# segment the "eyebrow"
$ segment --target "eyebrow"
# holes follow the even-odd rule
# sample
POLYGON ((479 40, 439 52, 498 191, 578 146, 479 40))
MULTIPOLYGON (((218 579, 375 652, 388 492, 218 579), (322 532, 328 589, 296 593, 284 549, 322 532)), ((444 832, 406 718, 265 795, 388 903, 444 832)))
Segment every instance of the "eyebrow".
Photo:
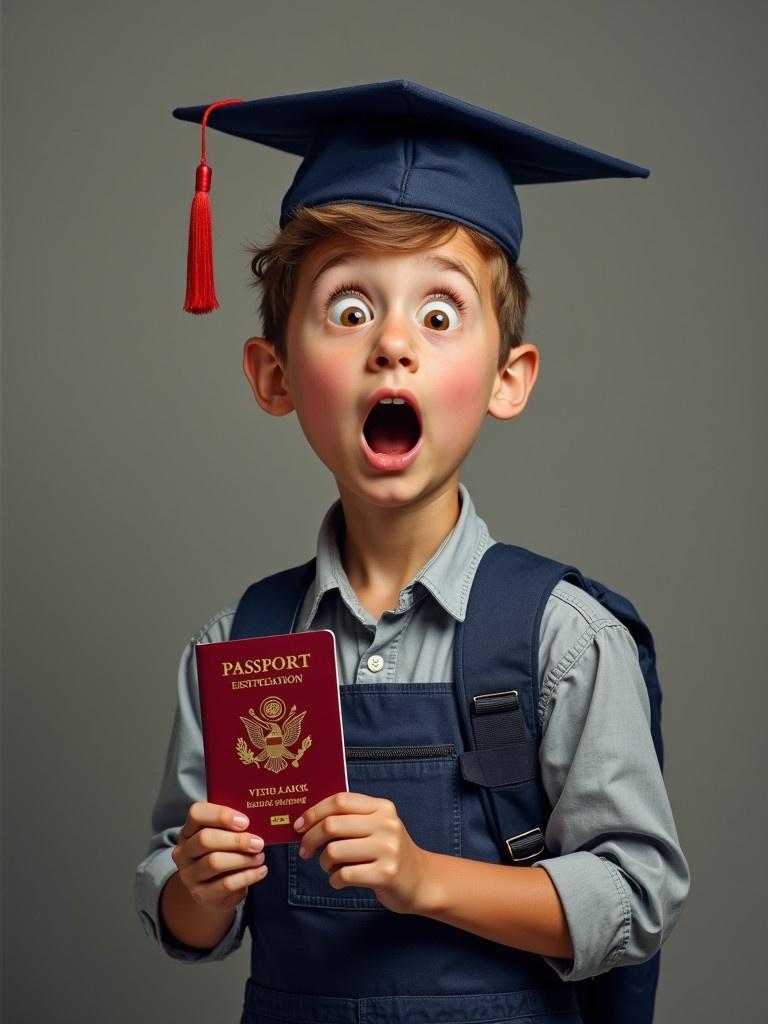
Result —
POLYGON ((466 266, 460 260, 450 257, 434 254, 425 254, 423 260, 432 264, 441 269, 457 272, 465 276, 480 299, 480 295, 478 287, 472 275, 466 266))
POLYGON ((314 289, 319 277, 325 272, 335 267, 340 264, 345 263, 354 258, 357 254, 349 251, 335 253, 322 263, 313 277, 311 282, 310 289, 314 289))
MULTIPOLYGON (((468 280, 478 297, 480 298, 479 288, 468 268, 458 259, 442 255, 428 253, 421 258, 422 262, 427 262, 440 269, 458 272, 468 280)), ((314 289, 319 277, 325 272, 339 265, 347 262, 359 256, 359 252, 345 251, 333 254, 322 263, 313 277, 310 288, 314 289)))

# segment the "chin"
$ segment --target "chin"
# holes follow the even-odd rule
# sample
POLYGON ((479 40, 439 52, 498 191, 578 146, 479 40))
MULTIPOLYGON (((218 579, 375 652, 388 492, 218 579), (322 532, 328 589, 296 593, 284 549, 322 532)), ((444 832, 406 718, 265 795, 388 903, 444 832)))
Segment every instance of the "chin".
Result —
MULTIPOLYGON (((344 484, 337 480, 340 493, 353 494, 363 501, 380 508, 401 508, 422 501, 435 493, 444 491, 454 477, 453 473, 440 480, 418 480, 413 476, 403 474, 399 476, 393 475, 369 479, 363 483, 344 484)), ((458 488, 458 478, 456 477, 452 486, 458 488)))

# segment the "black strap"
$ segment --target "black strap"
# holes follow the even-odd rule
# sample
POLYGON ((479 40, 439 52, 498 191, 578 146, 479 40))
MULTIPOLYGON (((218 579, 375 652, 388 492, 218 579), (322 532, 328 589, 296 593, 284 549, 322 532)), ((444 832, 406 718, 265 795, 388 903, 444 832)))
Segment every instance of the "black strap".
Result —
POLYGON ((538 770, 537 751, 536 744, 527 741, 524 719, 516 690, 475 695, 473 699, 473 720, 477 749, 467 751, 461 755, 460 764, 463 777, 468 781, 490 788, 508 785, 510 781, 522 781, 535 778, 538 770))
POLYGON ((458 699, 463 716, 468 748, 459 758, 463 779, 478 785, 488 821, 500 847, 513 863, 528 861, 544 853, 543 828, 546 822, 547 806, 541 785, 538 757, 538 640, 544 607, 554 585, 569 572, 579 571, 517 546, 496 543, 485 552, 475 574, 464 623, 457 624, 454 666, 458 699))

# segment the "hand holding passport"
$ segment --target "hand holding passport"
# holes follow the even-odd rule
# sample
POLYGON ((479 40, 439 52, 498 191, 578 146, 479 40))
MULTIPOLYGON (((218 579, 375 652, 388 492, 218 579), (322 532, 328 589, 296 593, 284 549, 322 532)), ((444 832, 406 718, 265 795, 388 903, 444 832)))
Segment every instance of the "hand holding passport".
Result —
MULTIPOLYGON (((199 805, 200 812, 223 816, 222 828, 245 828, 267 845, 300 841, 299 857, 315 857, 324 845, 322 822, 329 814, 349 818, 349 834, 335 836, 351 840, 359 849, 350 857, 348 844, 340 844, 347 852, 330 855, 326 847, 322 867, 330 887, 359 886, 370 889, 385 908, 402 913, 415 913, 421 902, 431 854, 414 842, 391 799, 349 791, 345 755, 334 635, 329 629, 197 645, 196 649, 208 797, 210 803, 199 805), (249 825, 228 825, 233 811, 249 818, 249 825), (309 810, 309 820, 293 826, 309 810), (364 832, 360 832, 360 817, 365 819, 364 832)), ((239 837, 227 836, 225 849, 241 849, 239 837)), ((267 866, 253 870, 253 880, 260 880, 267 866)), ((244 888, 232 897, 235 902, 244 896, 244 888)), ((263 853, 254 856, 254 865, 263 861, 263 853)))
POLYGON ((293 842, 298 838, 292 824, 307 808, 335 792, 348 791, 334 635, 329 629, 197 645, 195 649, 200 696, 208 801, 235 809, 249 818, 248 831, 262 837, 265 845, 293 842))

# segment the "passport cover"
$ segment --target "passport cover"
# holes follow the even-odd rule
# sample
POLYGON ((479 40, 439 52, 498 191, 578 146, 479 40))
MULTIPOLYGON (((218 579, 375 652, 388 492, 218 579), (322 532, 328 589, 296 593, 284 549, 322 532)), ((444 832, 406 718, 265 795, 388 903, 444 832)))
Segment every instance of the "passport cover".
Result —
POLYGON ((292 824, 303 811, 328 795, 348 789, 334 633, 327 629, 201 644, 195 646, 201 711, 208 801, 241 810, 249 819, 248 831, 262 837, 265 845, 299 841, 292 824))

